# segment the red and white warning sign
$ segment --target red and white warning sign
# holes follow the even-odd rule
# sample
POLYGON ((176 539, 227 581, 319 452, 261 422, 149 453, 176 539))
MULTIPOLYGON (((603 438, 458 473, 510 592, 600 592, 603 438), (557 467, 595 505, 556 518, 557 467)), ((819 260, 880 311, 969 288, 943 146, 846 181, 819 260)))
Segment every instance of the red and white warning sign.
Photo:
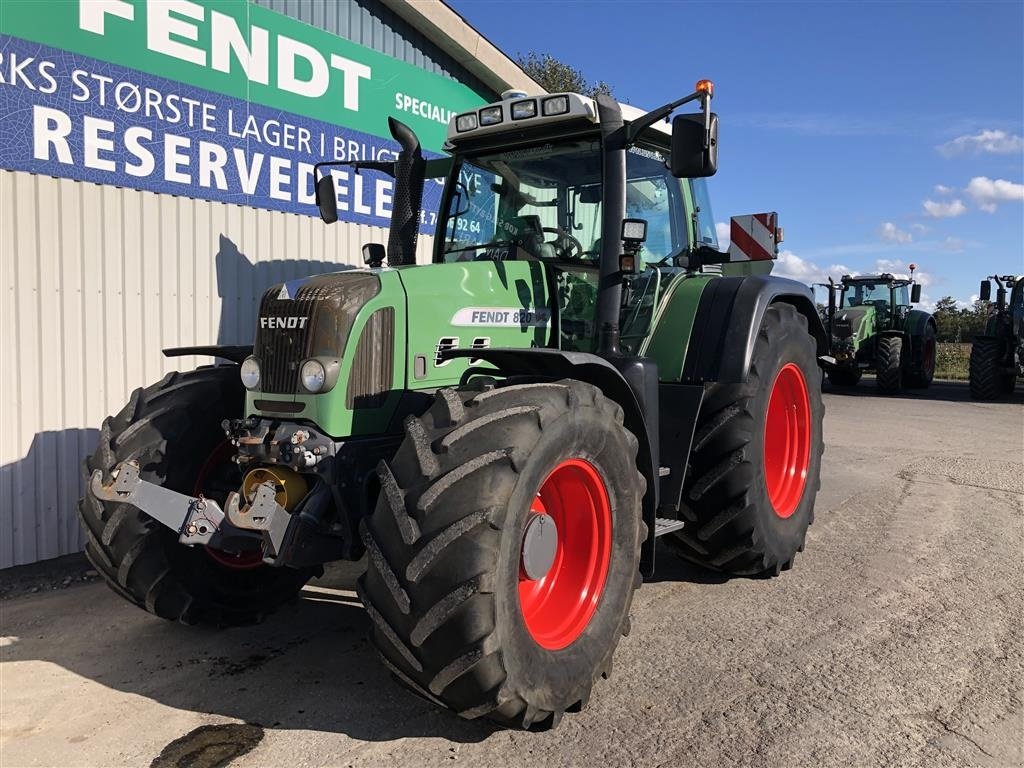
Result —
POLYGON ((777 244, 781 239, 777 225, 777 212, 735 216, 731 218, 729 258, 730 262, 771 260, 777 258, 777 244))

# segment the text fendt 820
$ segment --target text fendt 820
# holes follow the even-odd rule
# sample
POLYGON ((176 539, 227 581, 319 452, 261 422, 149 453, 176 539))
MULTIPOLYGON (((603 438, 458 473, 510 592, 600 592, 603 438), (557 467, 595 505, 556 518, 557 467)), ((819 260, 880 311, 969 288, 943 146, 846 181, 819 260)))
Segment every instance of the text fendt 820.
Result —
MULTIPOLYGON (((396 179, 388 248, 365 247, 368 269, 353 269, 273 286, 263 295, 253 349, 189 348, 171 354, 212 354, 236 363, 175 374, 134 393, 124 410, 104 422, 80 510, 90 559, 117 593, 158 616, 173 620, 230 624, 254 621, 294 595, 327 561, 367 559, 358 587, 381 658, 402 684, 467 718, 484 716, 513 727, 549 727, 587 703, 596 678, 609 675, 617 640, 628 631, 632 593, 653 570, 656 537, 663 536, 686 558, 730 575, 778 575, 803 548, 819 484, 823 411, 818 360, 828 343, 807 286, 770 276, 724 277, 703 177, 716 171, 718 119, 710 110, 711 83, 703 80, 693 94, 646 114, 602 96, 516 94, 451 120, 447 159, 426 161, 411 130, 394 120, 388 122, 402 149, 395 162, 362 164, 396 179), (413 263, 424 178, 446 175, 432 265, 413 263), (697 101, 703 110, 666 119, 682 104, 697 101)), ((774 215, 757 214, 751 252, 773 259, 774 215)), ((333 180, 319 165, 316 198, 325 222, 337 218, 333 180)))
POLYGON ((921 287, 912 276, 917 265, 910 264, 911 277, 886 273, 854 276, 844 275, 839 283, 817 284, 829 290, 828 306, 823 315, 831 343, 831 356, 825 364, 830 383, 842 386, 855 386, 865 371, 875 372, 878 390, 887 394, 899 393, 904 387, 928 388, 934 378, 937 332, 935 320, 929 313, 911 306, 920 301, 921 287))
POLYGON ((990 400, 1013 393, 1018 376, 1024 378, 1024 275, 993 275, 980 283, 980 298, 984 301, 991 300, 991 281, 995 281, 997 286, 997 299, 991 309, 984 333, 974 337, 971 349, 969 369, 969 387, 973 399, 990 400))

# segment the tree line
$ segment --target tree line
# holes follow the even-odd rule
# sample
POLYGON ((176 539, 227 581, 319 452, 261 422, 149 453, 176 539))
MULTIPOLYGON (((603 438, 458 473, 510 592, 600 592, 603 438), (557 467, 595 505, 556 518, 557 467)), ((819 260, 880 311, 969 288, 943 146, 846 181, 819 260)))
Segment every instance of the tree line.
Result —
POLYGON ((977 300, 972 306, 964 308, 959 307, 957 301, 949 296, 940 299, 936 304, 933 313, 937 328, 937 338, 939 342, 972 342, 975 335, 984 333, 991 303, 987 301, 977 300))

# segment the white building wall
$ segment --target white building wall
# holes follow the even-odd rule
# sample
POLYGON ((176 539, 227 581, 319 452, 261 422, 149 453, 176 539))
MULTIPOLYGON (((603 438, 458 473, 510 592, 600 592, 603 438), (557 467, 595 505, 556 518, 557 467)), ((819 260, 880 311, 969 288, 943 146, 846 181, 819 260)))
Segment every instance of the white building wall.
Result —
MULTIPOLYGON (((259 298, 269 284, 334 269, 337 264, 362 264, 361 244, 387 241, 387 230, 342 222, 327 227, 317 218, 0 170, 0 268, 3 289, 0 312, 0 569, 79 551, 84 544, 74 508, 82 490, 81 460, 94 449, 101 420, 123 407, 134 388, 155 382, 168 372, 211 362, 209 358, 164 358, 161 349, 174 346, 251 343, 259 298)), ((420 236, 419 261, 429 262, 433 238, 420 236)))

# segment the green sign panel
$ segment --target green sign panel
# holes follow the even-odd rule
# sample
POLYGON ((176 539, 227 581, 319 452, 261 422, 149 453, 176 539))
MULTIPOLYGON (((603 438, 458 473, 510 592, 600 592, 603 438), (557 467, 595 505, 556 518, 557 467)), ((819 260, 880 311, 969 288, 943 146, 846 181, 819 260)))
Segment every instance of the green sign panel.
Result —
POLYGON ((387 116, 394 116, 413 127, 428 150, 440 151, 450 116, 483 103, 486 99, 468 87, 243 0, 0 0, 0 33, 90 57, 279 110, 383 137, 388 136, 387 116))

